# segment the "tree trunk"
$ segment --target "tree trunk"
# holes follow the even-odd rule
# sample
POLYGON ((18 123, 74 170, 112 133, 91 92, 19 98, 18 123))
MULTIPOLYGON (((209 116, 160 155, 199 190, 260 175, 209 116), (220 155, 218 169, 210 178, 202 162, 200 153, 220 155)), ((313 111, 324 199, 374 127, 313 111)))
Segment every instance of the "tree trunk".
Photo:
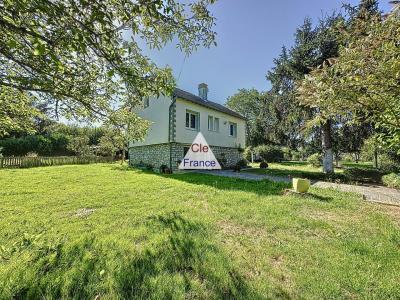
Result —
POLYGON ((121 166, 124 162, 125 160, 125 148, 122 149, 121 162, 121 166))
POLYGON ((328 119, 325 124, 322 125, 322 138, 323 160, 323 172, 326 173, 332 173, 334 172, 333 161, 333 157, 331 129, 331 120, 328 119))
POLYGON ((376 149, 374 151, 374 167, 377 168, 378 168, 378 153, 376 149))

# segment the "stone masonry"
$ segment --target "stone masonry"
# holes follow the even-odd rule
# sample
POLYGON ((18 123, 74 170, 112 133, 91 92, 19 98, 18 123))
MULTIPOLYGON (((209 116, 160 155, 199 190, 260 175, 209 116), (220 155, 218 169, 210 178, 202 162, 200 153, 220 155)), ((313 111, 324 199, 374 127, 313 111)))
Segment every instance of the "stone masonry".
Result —
MULTIPOLYGON (((165 165, 169 167, 171 161, 171 166, 173 170, 177 170, 180 163, 184 157, 184 149, 190 147, 190 144, 170 143, 163 144, 160 144, 144 146, 131 147, 129 150, 129 161, 130 165, 148 164, 153 166, 155 170, 159 170, 160 166, 165 165)), ((237 148, 222 147, 216 146, 210 146, 217 160, 225 167, 233 167, 238 161, 242 159, 242 156, 240 152, 237 148)))

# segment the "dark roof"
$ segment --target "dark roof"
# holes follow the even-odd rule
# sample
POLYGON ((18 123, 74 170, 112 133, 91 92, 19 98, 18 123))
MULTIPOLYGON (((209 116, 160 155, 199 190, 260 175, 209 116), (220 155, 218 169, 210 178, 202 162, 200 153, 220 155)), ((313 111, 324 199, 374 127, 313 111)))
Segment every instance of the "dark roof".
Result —
POLYGON ((201 98, 195 95, 180 89, 176 88, 174 92, 175 96, 199 105, 207 107, 230 115, 233 116, 243 119, 245 119, 242 115, 222 105, 208 100, 204 100, 201 98))

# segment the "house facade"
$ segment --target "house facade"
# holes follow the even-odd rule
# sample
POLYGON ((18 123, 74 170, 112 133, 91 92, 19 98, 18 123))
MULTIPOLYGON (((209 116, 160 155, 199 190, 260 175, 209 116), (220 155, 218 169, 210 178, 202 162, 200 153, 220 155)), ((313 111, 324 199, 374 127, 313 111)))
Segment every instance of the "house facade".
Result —
POLYGON ((158 169, 162 164, 173 170, 177 169, 196 136, 198 132, 202 133, 220 164, 227 167, 235 165, 242 157, 241 153, 245 146, 245 121, 244 117, 220 104, 208 100, 208 87, 204 83, 199 85, 199 96, 195 95, 176 88, 171 98, 164 96, 144 99, 143 108, 137 114, 151 123, 148 133, 143 141, 129 143, 129 161, 131 165, 142 164, 148 164, 158 169))

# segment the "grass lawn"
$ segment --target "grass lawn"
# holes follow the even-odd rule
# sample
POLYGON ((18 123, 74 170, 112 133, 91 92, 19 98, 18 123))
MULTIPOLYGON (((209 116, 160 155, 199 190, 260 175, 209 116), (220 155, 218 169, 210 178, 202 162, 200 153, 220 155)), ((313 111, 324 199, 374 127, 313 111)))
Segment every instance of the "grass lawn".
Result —
MULTIPOLYGON (((282 176, 299 177, 317 180, 324 180, 329 178, 322 172, 322 167, 314 167, 310 165, 306 162, 296 161, 286 161, 288 162, 274 163, 268 163, 268 169, 259 169, 259 163, 250 164, 254 169, 243 170, 242 172, 247 172, 255 174, 264 174, 276 176, 282 176)), ((335 175, 340 179, 343 172, 343 169, 335 168, 335 175)))
POLYGON ((394 215, 392 209, 363 202, 357 196, 330 190, 313 189, 308 197, 281 195, 285 185, 268 182, 250 182, 198 174, 180 174, 160 176, 115 165, 100 164, 96 165, 64 166, 0 171, 0 298, 5 299, 93 299, 98 295, 103 299, 133 298, 144 299, 178 299, 351 298, 374 298, 378 299, 399 298, 400 243, 399 214, 394 215))
MULTIPOLYGON (((286 161, 288 162, 274 163, 268 163, 269 167, 266 169, 259 169, 259 163, 250 164, 255 169, 243 170, 243 172, 247 172, 255 174, 264 174, 276 176, 285 176, 307 178, 313 180, 336 180, 347 181, 343 174, 343 168, 335 168, 335 175, 327 175, 322 172, 322 167, 314 167, 310 165, 306 162, 298 161, 286 161)), ((344 167, 373 168, 372 163, 364 162, 357 163, 349 162, 342 162, 342 166, 344 167)))

